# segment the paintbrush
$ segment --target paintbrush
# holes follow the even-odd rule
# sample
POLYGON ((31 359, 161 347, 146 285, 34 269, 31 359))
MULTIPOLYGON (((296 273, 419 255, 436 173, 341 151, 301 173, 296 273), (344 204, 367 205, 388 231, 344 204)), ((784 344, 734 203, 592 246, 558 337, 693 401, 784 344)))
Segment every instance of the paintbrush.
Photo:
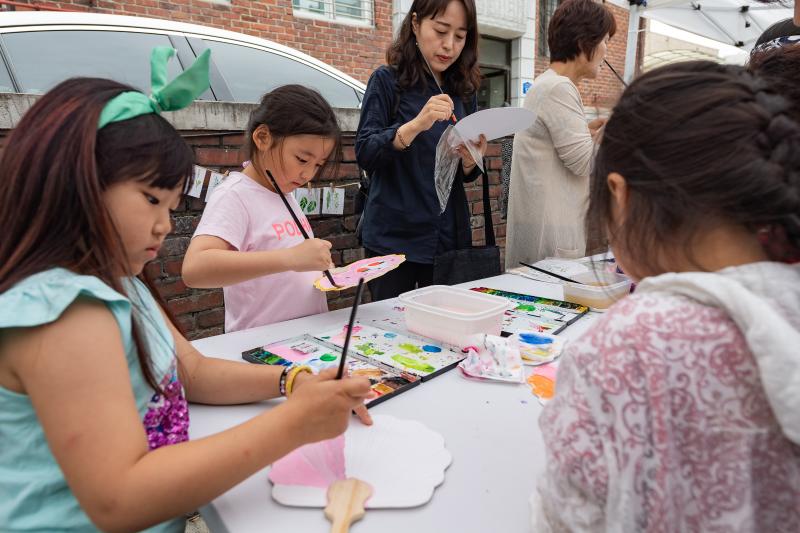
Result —
POLYGON ((573 283, 582 285, 586 284, 575 280, 549 271, 526 263, 520 261, 519 263, 524 266, 535 270, 540 272, 551 276, 561 280, 573 283))
POLYGON ((357 286, 355 298, 351 312, 341 356, 341 357, 336 377, 336 379, 341 379, 343 375, 345 364, 345 362, 354 325, 358 306, 363 292, 364 278, 360 278, 357 286))
MULTIPOLYGON (((422 57, 425 63, 433 78, 435 83, 441 94, 445 94, 441 86, 437 80, 435 75, 427 59, 419 46, 418 41, 416 44, 420 54, 422 57)), ((457 121, 454 112, 451 112, 451 116, 450 118, 455 125, 457 121)))
MULTIPOLYGON (((268 169, 264 169, 272 183, 276 191, 282 200, 286 208, 289 212, 300 231, 305 239, 308 240, 309 236, 299 219, 291 207, 277 183, 274 177, 268 169)), ((323 272, 333 287, 342 288, 334 280, 330 272, 326 268, 323 272)))
POLYGON ((603 61, 622 84, 623 84, 627 89, 628 85, 625 81, 618 73, 609 62, 605 59, 603 61))

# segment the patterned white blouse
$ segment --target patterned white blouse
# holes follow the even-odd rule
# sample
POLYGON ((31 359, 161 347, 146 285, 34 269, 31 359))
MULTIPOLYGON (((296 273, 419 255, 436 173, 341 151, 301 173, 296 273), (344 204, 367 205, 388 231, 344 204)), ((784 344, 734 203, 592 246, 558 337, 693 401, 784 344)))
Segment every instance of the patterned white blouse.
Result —
MULTIPOLYGON (((644 531, 651 532, 696 531, 733 532, 743 531, 800 532, 800 447, 787 438, 768 402, 757 363, 740 328, 725 311, 677 294, 653 292, 631 295, 611 308, 586 335, 569 345, 558 370, 556 397, 546 406, 539 422, 547 449, 547 469, 532 500, 534 531, 644 531)), ((793 311, 788 321, 800 331, 800 292, 794 282, 783 299, 793 311)), ((800 346, 796 346, 799 365, 800 346)))

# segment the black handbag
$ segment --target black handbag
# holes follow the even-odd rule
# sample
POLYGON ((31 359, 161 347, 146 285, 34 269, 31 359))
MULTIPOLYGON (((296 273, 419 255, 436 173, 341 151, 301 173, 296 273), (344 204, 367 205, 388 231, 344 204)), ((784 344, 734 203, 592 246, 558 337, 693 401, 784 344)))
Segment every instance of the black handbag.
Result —
POLYGON ((490 205, 489 193, 488 174, 485 173, 482 178, 484 227, 486 246, 476 246, 448 251, 434 257, 433 284, 438 285, 453 285, 498 275, 502 273, 500 263, 500 251, 496 244, 490 205))

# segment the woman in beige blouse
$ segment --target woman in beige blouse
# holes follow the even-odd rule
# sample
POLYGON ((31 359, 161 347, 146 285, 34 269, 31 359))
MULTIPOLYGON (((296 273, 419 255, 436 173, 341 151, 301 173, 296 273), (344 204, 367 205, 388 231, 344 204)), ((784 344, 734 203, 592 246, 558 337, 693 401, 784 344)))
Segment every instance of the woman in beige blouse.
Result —
POLYGON ((605 120, 597 119, 587 124, 578 86, 581 79, 594 79, 606 54, 608 40, 617 31, 613 15, 605 6, 592 0, 566 0, 555 11, 548 28, 548 44, 551 52, 549 69, 536 78, 525 99, 524 107, 537 113, 537 120, 531 128, 517 134, 514 139, 507 229, 506 268, 517 267, 520 261, 534 262, 549 256, 572 258, 583 257, 587 251, 584 218, 589 184, 588 177, 594 149, 594 140, 605 120))

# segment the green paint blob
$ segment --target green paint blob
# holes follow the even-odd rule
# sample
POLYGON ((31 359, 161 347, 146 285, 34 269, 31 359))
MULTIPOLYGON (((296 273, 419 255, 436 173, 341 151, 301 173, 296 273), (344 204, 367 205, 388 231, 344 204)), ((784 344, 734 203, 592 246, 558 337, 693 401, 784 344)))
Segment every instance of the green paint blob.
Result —
POLYGON ((400 355, 396 355, 391 358, 409 368, 415 369, 424 372, 429 373, 435 371, 435 367, 412 358, 407 357, 400 355))
POLYGON ((398 345, 398 347, 407 352, 414 354, 422 353, 422 350, 417 346, 413 344, 409 343, 402 343, 398 345))
POLYGON ((356 349, 363 353, 363 354, 368 356, 371 355, 383 355, 384 352, 377 350, 372 343, 365 343, 357 346, 356 345, 356 349))
POLYGON ((320 356, 320 360, 328 362, 333 361, 337 359, 336 355, 326 353, 325 355, 320 356))

